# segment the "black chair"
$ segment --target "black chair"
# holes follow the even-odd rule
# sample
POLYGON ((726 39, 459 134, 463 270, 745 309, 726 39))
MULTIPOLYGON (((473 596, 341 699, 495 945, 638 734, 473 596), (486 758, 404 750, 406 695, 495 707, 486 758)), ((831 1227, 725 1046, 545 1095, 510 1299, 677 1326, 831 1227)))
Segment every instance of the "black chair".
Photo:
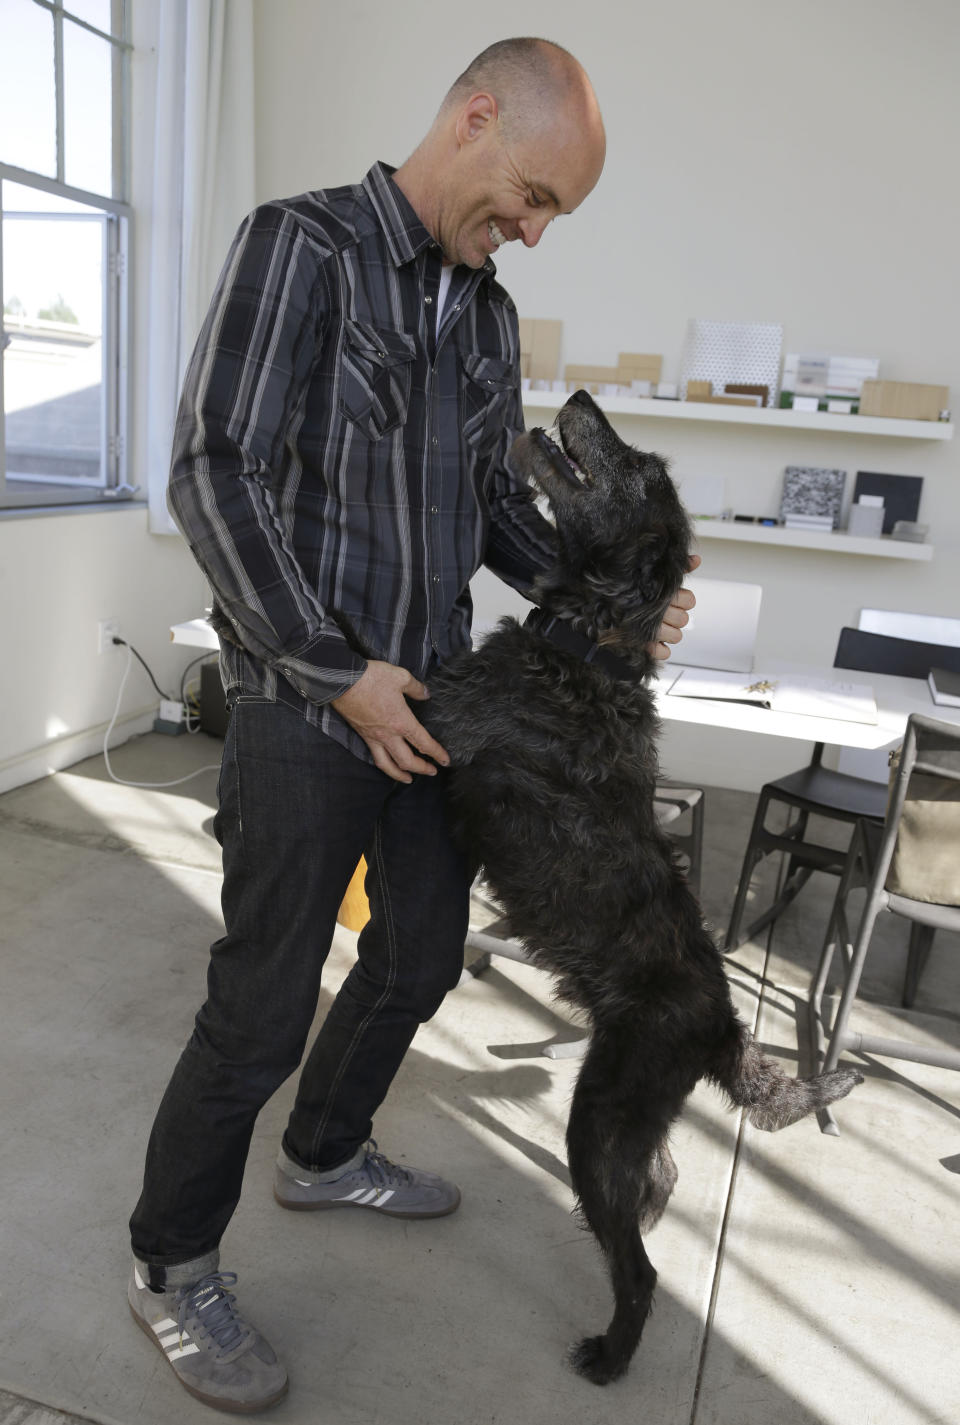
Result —
MULTIPOLYGON (((762 786, 744 859, 724 947, 725 952, 731 952, 772 924, 793 900, 815 870, 840 876, 848 849, 829 847, 805 839, 810 814, 850 825, 851 831, 858 821, 883 825, 888 792, 886 785, 822 767, 824 743, 816 743, 808 766, 762 786), (741 926, 752 875, 757 865, 775 851, 788 858, 775 900, 742 931, 741 926), (772 805, 784 806, 797 814, 780 832, 769 829, 765 821, 772 805)), ((843 627, 833 663, 838 668, 926 679, 931 666, 960 672, 960 648, 925 643, 843 627)))

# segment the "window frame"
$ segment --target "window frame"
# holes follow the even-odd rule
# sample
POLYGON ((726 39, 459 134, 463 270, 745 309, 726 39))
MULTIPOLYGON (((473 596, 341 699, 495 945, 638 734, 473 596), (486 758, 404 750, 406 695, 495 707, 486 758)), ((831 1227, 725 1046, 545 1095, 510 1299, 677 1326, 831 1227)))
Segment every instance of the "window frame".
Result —
MULTIPOLYGON (((133 46, 130 40, 130 0, 111 0, 112 35, 73 14, 65 0, 31 0, 53 16, 54 74, 56 106, 56 178, 0 162, 0 230, 3 222, 2 195, 4 182, 10 182, 82 204, 105 215, 105 249, 103 267, 103 363, 102 367, 104 414, 101 450, 102 483, 79 484, 64 476, 64 483, 42 480, 7 483, 3 358, 0 352, 0 511, 117 502, 131 499, 138 490, 128 482, 128 433, 130 418, 129 346, 129 287, 132 211, 128 198, 131 127, 130 72, 133 46), (110 43, 112 59, 112 192, 109 196, 78 188, 64 181, 66 143, 64 105, 63 24, 75 24, 110 43)), ((0 240, 0 294, 3 289, 3 252, 0 240)))

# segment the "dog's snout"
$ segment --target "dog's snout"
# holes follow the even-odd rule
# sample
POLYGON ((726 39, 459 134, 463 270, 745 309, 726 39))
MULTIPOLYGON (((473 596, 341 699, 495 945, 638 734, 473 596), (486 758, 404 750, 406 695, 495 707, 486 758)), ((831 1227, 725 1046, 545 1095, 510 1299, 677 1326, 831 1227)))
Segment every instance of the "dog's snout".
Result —
POLYGON ((577 404, 589 408, 593 407, 595 403, 587 391, 583 389, 579 389, 569 397, 568 404, 577 404))

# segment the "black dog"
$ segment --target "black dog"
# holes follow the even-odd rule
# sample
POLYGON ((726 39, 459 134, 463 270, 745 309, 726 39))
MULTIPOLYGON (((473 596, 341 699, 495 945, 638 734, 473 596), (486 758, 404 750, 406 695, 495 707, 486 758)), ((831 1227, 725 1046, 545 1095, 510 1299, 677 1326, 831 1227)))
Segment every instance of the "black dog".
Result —
POLYGON ((601 1385, 626 1371, 651 1306, 656 1276, 640 1237, 659 1220, 677 1178, 667 1135, 698 1079, 709 1078, 762 1129, 778 1129, 847 1094, 862 1076, 845 1069, 810 1079, 792 1079, 762 1053, 733 1008, 722 961, 653 812, 658 721, 646 679, 654 665, 647 649, 687 571, 691 529, 663 461, 622 443, 589 395, 579 391, 559 413, 562 450, 539 430, 523 435, 513 447, 512 462, 547 496, 555 518, 559 552, 555 568, 536 585, 540 608, 524 626, 505 618, 477 651, 457 657, 431 680, 428 723, 451 756, 450 791, 456 822, 533 961, 556 976, 558 994, 590 1016, 591 1041, 574 1093, 567 1134, 570 1171, 580 1210, 607 1258, 616 1307, 606 1334, 581 1341, 571 1356, 576 1370, 601 1385))

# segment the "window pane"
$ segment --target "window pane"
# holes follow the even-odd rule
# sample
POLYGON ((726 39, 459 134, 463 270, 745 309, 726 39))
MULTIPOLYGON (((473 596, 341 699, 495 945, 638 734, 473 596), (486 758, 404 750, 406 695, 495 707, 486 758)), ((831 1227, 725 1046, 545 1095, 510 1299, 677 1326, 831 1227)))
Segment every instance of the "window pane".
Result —
POLYGON ((112 196, 112 47, 109 42, 65 20, 63 29, 64 61, 65 180, 67 184, 100 194, 112 196))
POLYGON ((56 178, 56 114, 52 15, 29 0, 0 0, 0 53, 3 57, 0 81, 0 161, 56 178))
POLYGON ((64 9, 68 14, 72 14, 103 31, 112 34, 111 19, 112 0, 63 0, 64 9))
POLYGON ((5 181, 0 186, 3 281, 3 376, 7 480, 104 483, 103 283, 106 216, 97 210, 5 181))

